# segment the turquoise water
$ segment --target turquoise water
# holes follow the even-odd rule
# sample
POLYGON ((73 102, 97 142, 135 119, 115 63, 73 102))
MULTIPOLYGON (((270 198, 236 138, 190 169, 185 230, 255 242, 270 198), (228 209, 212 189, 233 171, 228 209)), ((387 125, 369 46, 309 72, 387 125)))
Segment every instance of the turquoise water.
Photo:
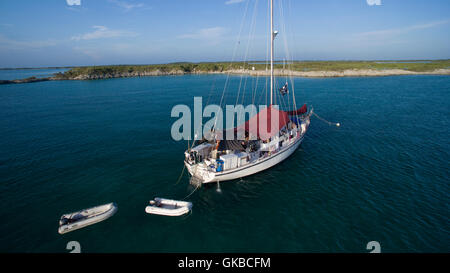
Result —
POLYGON ((10 80, 23 79, 27 78, 32 77, 40 78, 51 77, 56 73, 60 72, 62 73, 70 69, 66 68, 43 68, 41 69, 4 69, 0 69, 0 80, 10 80))
MULTIPOLYGON (((313 105, 318 114, 330 120, 341 123, 341 127, 331 127, 314 117, 308 134, 301 146, 288 160, 267 171, 241 180, 221 183, 221 192, 217 192, 215 185, 201 187, 189 199, 194 205, 192 214, 177 218, 148 215, 143 210, 152 197, 183 198, 194 189, 185 173, 179 184, 175 183, 182 169, 186 142, 176 142, 171 139, 170 128, 175 119, 170 117, 171 108, 177 104, 193 105, 193 96, 203 96, 204 104, 208 101, 218 103, 225 79, 224 75, 203 75, 199 76, 173 76, 86 81, 58 81, 0 86, 0 202, 0 252, 68 252, 65 245, 72 240, 80 242, 82 252, 367 252, 366 245, 369 241, 379 241, 382 252, 450 252, 449 206, 450 144, 450 76, 408 76, 363 78, 295 79, 298 104, 305 102, 313 105), (61 214, 113 201, 119 205, 117 215, 103 222, 62 236, 56 232, 61 214)), ((233 76, 226 100, 234 103, 240 76, 233 76)), ((245 84, 249 88, 256 83, 254 77, 245 84)), ((249 92, 244 100, 251 103, 249 92)), ((257 102, 266 98, 258 96, 257 102)))

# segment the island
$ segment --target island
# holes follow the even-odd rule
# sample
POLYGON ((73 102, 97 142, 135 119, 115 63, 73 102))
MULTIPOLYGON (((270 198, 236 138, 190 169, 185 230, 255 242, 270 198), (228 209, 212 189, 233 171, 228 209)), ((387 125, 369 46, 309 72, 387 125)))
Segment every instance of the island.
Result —
MULTIPOLYGON (((186 62, 163 64, 141 65, 86 66, 74 67, 65 72, 56 74, 52 77, 37 79, 33 77, 21 80, 0 81, 0 84, 23 83, 53 80, 91 80, 130 77, 139 77, 169 75, 202 74, 247 74, 253 76, 266 76, 270 75, 270 67, 269 63, 260 61, 250 61, 246 62, 206 62, 194 63, 186 62)), ((450 60, 412 60, 397 61, 296 61, 290 62, 276 61, 274 65, 274 76, 313 77, 346 77, 408 75, 433 74, 438 75, 450 75, 450 60)))

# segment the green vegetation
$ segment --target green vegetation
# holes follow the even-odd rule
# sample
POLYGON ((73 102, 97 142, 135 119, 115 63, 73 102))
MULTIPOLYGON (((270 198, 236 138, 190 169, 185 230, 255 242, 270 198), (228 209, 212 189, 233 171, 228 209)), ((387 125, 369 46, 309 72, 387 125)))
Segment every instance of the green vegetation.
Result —
POLYGON ((106 75, 132 73, 159 72, 163 73, 176 72, 186 73, 207 72, 221 72, 227 69, 237 69, 242 67, 243 63, 191 63, 186 62, 182 63, 159 64, 155 65, 125 65, 103 66, 81 67, 76 67, 63 73, 58 73, 54 76, 58 79, 71 79, 81 75, 91 75, 89 76, 97 75, 102 76, 106 75))
MULTIPOLYGON (((368 69, 375 70, 381 70, 398 69, 416 72, 430 72, 439 69, 450 69, 450 60, 437 60, 435 61, 325 61, 313 62, 309 61, 305 62, 294 62, 291 66, 292 70, 299 71, 340 71, 353 69, 358 70, 368 69)), ((276 66, 280 68, 280 65, 276 66)))
MULTIPOLYGON (((63 73, 56 73, 55 79, 73 79, 78 76, 116 77, 117 75, 150 73, 154 72, 179 74, 186 73, 201 73, 222 72, 230 70, 245 69, 265 70, 269 66, 264 62, 237 62, 233 63, 227 62, 219 62, 187 63, 189 62, 149 65, 125 65, 103 66, 76 67, 63 73)), ((383 70, 398 69, 416 72, 430 72, 439 69, 450 69, 450 60, 436 60, 432 61, 296 61, 285 65, 286 69, 303 72, 310 71, 331 71, 356 70, 363 70, 367 69, 374 70, 383 70)), ((283 69, 283 65, 278 62, 273 66, 277 69, 283 69)))

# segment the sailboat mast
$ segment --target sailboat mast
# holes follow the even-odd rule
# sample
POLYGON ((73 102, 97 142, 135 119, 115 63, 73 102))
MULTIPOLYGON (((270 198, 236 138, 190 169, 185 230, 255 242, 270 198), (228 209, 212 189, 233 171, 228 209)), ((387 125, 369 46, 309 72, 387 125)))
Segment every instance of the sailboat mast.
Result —
POLYGON ((273 51, 274 44, 274 40, 273 21, 273 0, 270 0, 270 6, 271 12, 270 10, 271 16, 271 35, 270 33, 271 39, 271 54, 270 67, 271 71, 270 76, 270 103, 272 106, 273 100, 273 78, 274 74, 273 67, 273 63, 274 49, 273 51))

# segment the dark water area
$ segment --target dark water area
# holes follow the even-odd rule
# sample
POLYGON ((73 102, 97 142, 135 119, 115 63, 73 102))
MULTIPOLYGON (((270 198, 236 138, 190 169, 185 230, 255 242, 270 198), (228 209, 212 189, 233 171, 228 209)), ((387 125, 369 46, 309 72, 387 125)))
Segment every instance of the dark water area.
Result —
MULTIPOLYGON (((316 113, 329 120, 341 123, 341 127, 333 127, 313 117, 308 133, 299 149, 287 160, 266 171, 240 180, 220 183, 221 193, 215 184, 201 187, 188 198, 194 205, 191 215, 173 218, 146 214, 144 210, 149 200, 157 196, 178 199, 183 198, 194 190, 187 174, 176 184, 182 168, 187 141, 173 141, 170 131, 175 118, 170 117, 172 107, 178 104, 193 105, 193 96, 203 96, 203 104, 219 102, 225 81, 226 75, 189 75, 85 81, 57 81, 0 86, 0 202, 0 252, 68 252, 65 245, 70 241, 79 241, 83 252, 368 252, 365 247, 369 241, 379 241, 382 252, 450 252, 449 204, 450 148, 450 76, 410 76, 310 79, 294 78, 297 105, 313 105, 316 113), (57 233, 59 218, 62 214, 114 201, 120 209, 113 217, 103 222, 63 235, 57 233)), ((256 86, 256 78, 250 78, 243 85, 240 76, 232 76, 225 100, 234 105, 240 82, 245 88, 243 103, 265 104, 266 94, 261 85, 266 79, 258 78, 260 89, 255 97, 251 90, 256 86)))

